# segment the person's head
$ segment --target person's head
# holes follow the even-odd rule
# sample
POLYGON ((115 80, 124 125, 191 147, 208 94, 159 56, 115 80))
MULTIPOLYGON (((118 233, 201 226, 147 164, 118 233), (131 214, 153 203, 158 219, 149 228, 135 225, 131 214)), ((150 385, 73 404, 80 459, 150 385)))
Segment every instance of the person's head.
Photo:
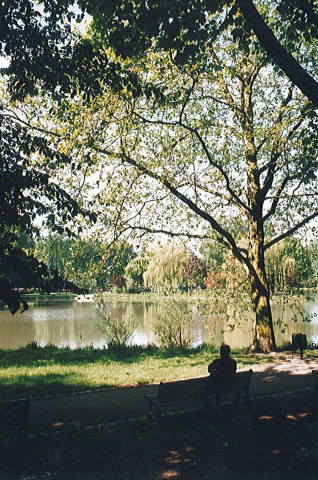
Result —
POLYGON ((231 350, 229 345, 223 344, 222 346, 221 344, 220 351, 220 357, 223 358, 228 358, 230 355, 231 350))

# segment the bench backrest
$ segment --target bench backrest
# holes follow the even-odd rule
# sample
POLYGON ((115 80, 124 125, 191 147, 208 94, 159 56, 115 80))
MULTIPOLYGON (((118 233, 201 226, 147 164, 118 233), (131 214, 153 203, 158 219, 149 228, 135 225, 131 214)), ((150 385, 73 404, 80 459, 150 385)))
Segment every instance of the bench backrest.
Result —
POLYGON ((214 380, 209 376, 169 382, 160 382, 158 389, 158 399, 165 402, 192 399, 197 398, 201 396, 205 385, 209 382, 209 390, 211 394, 216 393, 230 393, 240 391, 248 392, 250 386, 253 370, 238 372, 232 377, 225 378, 214 380))
POLYGON ((238 372, 234 375, 229 377, 221 377, 209 378, 209 390, 210 394, 216 393, 223 394, 221 393, 243 392, 247 394, 250 388, 251 378, 253 370, 238 372))
POLYGON ((185 400, 194 398, 198 398, 199 393, 202 389, 206 378, 204 377, 175 381, 171 382, 160 382, 158 389, 158 398, 163 401, 172 401, 185 400))

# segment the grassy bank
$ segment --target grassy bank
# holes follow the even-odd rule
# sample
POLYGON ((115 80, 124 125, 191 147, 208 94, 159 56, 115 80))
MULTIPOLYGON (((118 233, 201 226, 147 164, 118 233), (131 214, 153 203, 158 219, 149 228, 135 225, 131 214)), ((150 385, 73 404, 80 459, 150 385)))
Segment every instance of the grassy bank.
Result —
POLYGON ((69 302, 73 301, 76 296, 75 294, 65 293, 54 293, 48 294, 36 293, 31 294, 23 294, 22 296, 25 301, 30 305, 35 305, 39 306, 44 305, 49 305, 58 303, 62 303, 69 302))
MULTIPOLYGON (((0 350, 0 399, 42 396, 68 393, 90 389, 97 389, 117 386, 136 385, 198 376, 207 374, 207 366, 218 354, 218 349, 212 346, 204 346, 199 348, 180 351, 161 350, 153 346, 145 347, 132 347, 122 352, 117 352, 105 350, 95 350, 91 348, 74 350, 62 349, 52 346, 41 348, 32 344, 26 347, 16 350, 0 350)), ((233 350, 233 357, 237 360, 238 368, 242 368, 262 363, 273 362, 273 357, 247 355, 244 350, 233 350)), ((317 351, 307 352, 307 355, 317 355, 317 351)))

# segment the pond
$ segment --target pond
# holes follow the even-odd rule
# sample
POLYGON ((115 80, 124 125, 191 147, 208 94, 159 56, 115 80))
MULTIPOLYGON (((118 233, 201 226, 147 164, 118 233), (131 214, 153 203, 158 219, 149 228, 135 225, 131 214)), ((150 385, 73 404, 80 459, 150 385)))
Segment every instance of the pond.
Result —
MULTIPOLYGON (((6 310, 0 310, 0 349, 15 349, 33 342, 43 346, 47 344, 51 344, 61 347, 77 348, 87 346, 101 348, 107 344, 98 326, 97 315, 93 303, 82 303, 75 301, 44 306, 33 306, 27 311, 23 313, 17 313, 13 316, 6 310)), ((246 347, 252 343, 253 321, 244 321, 240 328, 236 328, 232 331, 228 328, 225 321, 219 320, 210 321, 208 328, 194 306, 193 311, 193 336, 194 346, 203 343, 212 343, 217 346, 223 343, 229 343, 233 349, 246 347)), ((116 301, 107 301, 107 310, 120 319, 126 317, 133 316, 138 319, 138 326, 132 339, 132 343, 142 345, 155 342, 156 338, 152 328, 154 320, 159 308, 158 304, 150 301, 116 301)), ((277 345, 281 345, 286 341, 290 341, 292 333, 305 333, 308 339, 318 344, 318 296, 311 301, 304 302, 303 307, 313 317, 310 323, 303 322, 300 317, 296 323, 289 319, 284 334, 277 325, 275 331, 277 345)), ((281 312, 278 304, 273 303, 273 317, 278 318, 281 312)))

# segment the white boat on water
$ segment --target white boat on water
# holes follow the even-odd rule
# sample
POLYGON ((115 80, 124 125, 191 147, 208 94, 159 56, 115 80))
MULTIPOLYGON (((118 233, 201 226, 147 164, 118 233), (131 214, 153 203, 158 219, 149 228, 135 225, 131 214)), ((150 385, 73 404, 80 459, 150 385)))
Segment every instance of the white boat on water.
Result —
POLYGON ((82 303, 85 302, 93 302, 94 300, 94 295, 92 294, 88 294, 84 295, 84 294, 82 295, 77 295, 79 296, 75 297, 75 300, 82 303))

